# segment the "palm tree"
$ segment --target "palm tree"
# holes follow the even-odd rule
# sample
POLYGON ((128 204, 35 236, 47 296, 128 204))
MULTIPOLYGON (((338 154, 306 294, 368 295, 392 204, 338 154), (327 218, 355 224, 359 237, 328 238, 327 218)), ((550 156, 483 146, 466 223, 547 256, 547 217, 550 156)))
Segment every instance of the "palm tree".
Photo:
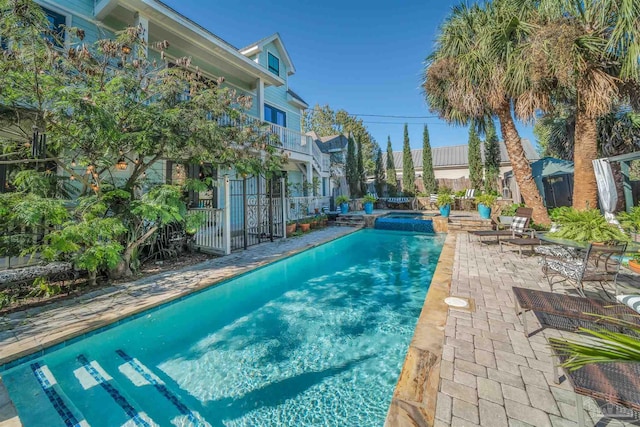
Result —
POLYGON ((533 217, 537 223, 548 224, 550 220, 532 176, 530 164, 526 157, 514 121, 512 110, 526 112, 544 107, 548 102, 548 96, 532 90, 520 52, 526 36, 526 27, 522 25, 533 11, 531 3, 519 0, 496 0, 480 5, 467 6, 463 4, 455 7, 442 27, 435 50, 428 58, 423 86, 430 109, 449 122, 460 125, 466 125, 496 116, 500 122, 501 132, 513 169, 515 177, 526 204, 533 209, 533 217))
POLYGON ((535 83, 563 97, 567 94, 575 99, 574 165, 575 163, 573 206, 579 209, 593 208, 597 201, 597 189, 592 161, 598 157, 598 119, 610 113, 617 101, 628 100, 636 109, 640 104, 640 68, 637 63, 640 50, 640 0, 609 0, 587 1, 563 0, 540 0, 539 13, 530 36, 527 54, 531 76, 535 83))

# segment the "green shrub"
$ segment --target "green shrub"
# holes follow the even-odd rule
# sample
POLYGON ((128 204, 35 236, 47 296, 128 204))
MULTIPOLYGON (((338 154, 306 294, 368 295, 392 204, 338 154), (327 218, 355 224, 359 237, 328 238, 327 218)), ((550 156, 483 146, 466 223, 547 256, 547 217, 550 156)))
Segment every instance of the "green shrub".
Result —
POLYGON ((629 237, 626 235, 615 225, 608 223, 600 211, 595 209, 580 211, 570 208, 560 208, 555 210, 553 218, 560 226, 559 230, 548 235, 573 240, 579 242, 603 242, 628 241, 629 237))

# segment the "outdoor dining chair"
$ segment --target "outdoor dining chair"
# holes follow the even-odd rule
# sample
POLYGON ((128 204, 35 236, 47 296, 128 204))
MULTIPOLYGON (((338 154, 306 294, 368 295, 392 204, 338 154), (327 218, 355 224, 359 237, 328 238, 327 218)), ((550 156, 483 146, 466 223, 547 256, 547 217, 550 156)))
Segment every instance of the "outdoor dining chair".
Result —
POLYGON ((627 243, 620 243, 612 245, 598 245, 590 242, 583 258, 560 258, 544 256, 542 264, 542 269, 553 292, 553 285, 566 282, 575 287, 578 293, 584 297, 584 283, 589 281, 598 282, 607 296, 611 297, 603 285, 608 282, 613 282, 615 294, 618 295, 618 286, 617 279, 623 255, 626 249, 627 243))
POLYGON ((529 208, 522 207, 517 209, 516 213, 508 229, 496 230, 486 230, 470 231, 468 235, 473 235, 477 237, 479 241, 483 242, 483 238, 489 237, 494 238, 499 242, 501 237, 512 239, 519 236, 528 235, 528 237, 533 237, 534 230, 528 228, 531 218, 533 210, 529 208))

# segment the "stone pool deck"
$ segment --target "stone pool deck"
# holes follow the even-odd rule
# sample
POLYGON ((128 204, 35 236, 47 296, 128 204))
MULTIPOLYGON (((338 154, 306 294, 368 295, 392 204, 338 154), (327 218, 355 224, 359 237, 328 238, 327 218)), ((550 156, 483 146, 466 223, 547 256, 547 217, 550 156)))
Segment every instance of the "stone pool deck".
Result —
MULTIPOLYGON (((569 426, 576 425, 575 397, 566 381, 559 385, 553 384, 552 361, 545 337, 571 335, 548 329, 526 338, 521 323, 515 314, 511 286, 548 290, 536 257, 519 257, 517 252, 500 253, 498 246, 469 241, 465 233, 449 233, 447 240, 400 377, 386 425, 391 426, 569 426), (473 311, 449 309, 442 300, 450 294, 473 300, 473 311)), ((5 364, 22 356, 77 336, 253 269, 355 231, 351 228, 329 227, 303 236, 252 247, 247 250, 197 265, 97 291, 76 299, 0 317, 0 364, 5 364)), ((20 423, 0 381, 0 426, 19 426, 20 423)), ((587 419, 598 424, 600 417, 596 404, 586 400, 587 419)), ((626 425, 616 420, 607 420, 597 425, 626 425)), ((639 277, 631 274, 623 276, 622 281, 632 282, 639 277)), ((536 325, 531 314, 530 325, 536 325)))
MULTIPOLYGON (((450 309, 444 332, 445 338, 443 349, 434 426, 474 426, 478 425, 495 427, 510 426, 577 426, 575 394, 566 380, 559 384, 554 384, 552 359, 546 337, 578 337, 574 334, 545 329, 525 338, 521 321, 515 314, 512 287, 516 286, 549 291, 547 282, 542 273, 536 256, 518 256, 517 252, 500 252, 499 245, 483 244, 469 239, 465 232, 457 235, 450 295, 471 298, 475 304, 475 310, 470 311, 450 309)), ((632 425, 610 418, 603 418, 595 401, 585 398, 585 420, 586 424, 611 426, 632 425)), ((624 269, 619 280, 627 288, 639 290, 638 276, 624 269)), ((535 331, 538 324, 533 314, 528 312, 529 331, 535 331)), ((554 292, 568 292, 559 285, 554 287, 554 292)), ((592 295, 596 293, 596 287, 586 290, 592 295)), ((406 423, 402 425, 424 425, 417 423, 406 423)))

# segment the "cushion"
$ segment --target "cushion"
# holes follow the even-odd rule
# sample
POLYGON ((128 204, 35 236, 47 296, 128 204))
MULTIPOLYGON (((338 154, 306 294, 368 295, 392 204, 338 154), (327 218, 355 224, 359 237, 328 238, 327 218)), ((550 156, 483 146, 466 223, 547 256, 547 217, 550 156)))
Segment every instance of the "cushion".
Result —
POLYGON ((541 245, 534 248, 535 252, 542 255, 551 257, 562 258, 570 260, 575 259, 580 259, 577 249, 563 246, 559 245, 541 245))
POLYGON ((640 295, 634 294, 630 294, 628 295, 617 295, 616 298, 620 303, 625 304, 634 310, 640 313, 640 295))
POLYGON ((544 265, 549 269, 554 271, 558 273, 562 276, 578 281, 581 279, 584 270, 582 261, 567 262, 557 259, 553 258, 549 258, 544 261, 544 265))
POLYGON ((511 231, 519 233, 523 233, 525 230, 525 226, 527 222, 527 218, 525 217, 514 216, 511 225, 511 231))

